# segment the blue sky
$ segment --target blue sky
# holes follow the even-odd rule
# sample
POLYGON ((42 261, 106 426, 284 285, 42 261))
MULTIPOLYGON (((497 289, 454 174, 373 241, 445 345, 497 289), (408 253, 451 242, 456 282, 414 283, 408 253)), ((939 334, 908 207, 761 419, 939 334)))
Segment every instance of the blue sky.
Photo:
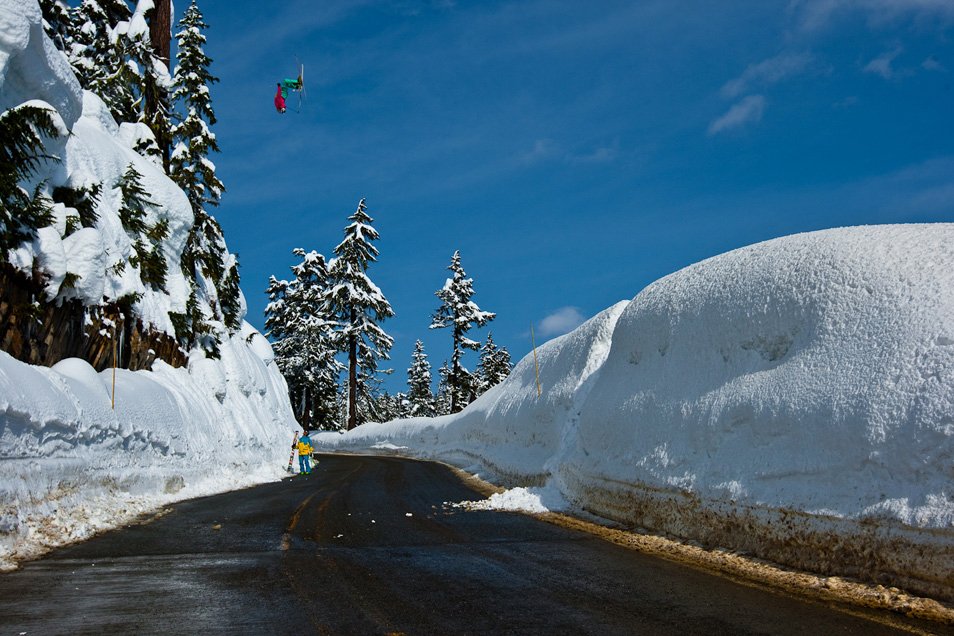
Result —
POLYGON ((221 153, 213 158, 228 190, 216 214, 239 257, 250 322, 262 329, 267 276, 288 277, 295 246, 330 255, 359 199, 365 198, 380 234, 380 259, 369 272, 397 311, 383 326, 395 338, 388 389, 402 391, 415 339, 422 338, 435 370, 450 354, 450 333, 427 330, 453 252, 460 249, 464 268, 475 281, 475 302, 498 318, 474 335, 481 340, 488 331, 518 359, 530 350, 530 324, 541 342, 567 330, 667 273, 727 250, 797 232, 857 224, 954 221, 954 4, 949 0, 620 1, 288 0, 281 2, 199 0, 210 27, 206 51, 221 82, 212 88, 221 153), (296 72, 298 58, 304 62, 307 98, 301 113, 276 114, 271 103, 276 81, 296 72))

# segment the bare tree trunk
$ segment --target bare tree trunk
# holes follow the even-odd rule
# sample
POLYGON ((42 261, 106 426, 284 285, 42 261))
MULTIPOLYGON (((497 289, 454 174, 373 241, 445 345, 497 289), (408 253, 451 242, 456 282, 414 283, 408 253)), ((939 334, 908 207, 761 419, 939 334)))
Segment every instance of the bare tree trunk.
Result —
POLYGON ((453 335, 452 367, 449 381, 451 393, 451 399, 450 412, 454 413, 458 412, 458 395, 461 389, 458 385, 460 381, 460 344, 462 336, 459 329, 455 324, 453 335))
MULTIPOLYGON (((156 125, 161 121, 165 121, 169 111, 168 96, 167 92, 159 86, 146 86, 146 120, 152 129, 159 147, 162 154, 165 171, 169 172, 171 141, 164 126, 156 125)), ((172 70, 170 62, 171 50, 171 29, 172 11, 171 0, 154 0, 155 9, 149 13, 150 39, 154 54, 164 63, 171 74, 172 70)))
MULTIPOLYGON (((357 425, 357 337, 353 334, 349 336, 349 406, 347 430, 353 430, 357 425)), ((351 324, 353 325, 356 320, 355 310, 351 309, 351 324)))

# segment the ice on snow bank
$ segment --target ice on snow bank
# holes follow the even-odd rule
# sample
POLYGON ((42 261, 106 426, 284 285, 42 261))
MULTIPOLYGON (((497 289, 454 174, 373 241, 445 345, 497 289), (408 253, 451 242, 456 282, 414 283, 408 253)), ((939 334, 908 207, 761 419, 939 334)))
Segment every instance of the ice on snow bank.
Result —
POLYGON ((343 436, 318 437, 327 448, 367 448, 384 439, 418 456, 441 458, 465 466, 478 462, 509 485, 555 485, 567 500, 597 514, 636 525, 754 553, 795 566, 886 581, 947 598, 954 598, 950 569, 954 553, 954 224, 846 228, 791 236, 733 251, 679 271, 647 287, 632 302, 617 305, 539 350, 544 397, 537 399, 531 358, 524 358, 507 380, 455 416, 363 426, 343 436))

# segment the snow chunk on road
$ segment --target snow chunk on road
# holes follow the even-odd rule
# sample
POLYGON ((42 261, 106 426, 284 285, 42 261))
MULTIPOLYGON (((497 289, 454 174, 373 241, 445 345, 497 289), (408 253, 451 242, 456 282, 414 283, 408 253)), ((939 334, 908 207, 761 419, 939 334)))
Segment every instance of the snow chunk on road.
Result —
POLYGON ((469 510, 487 510, 510 511, 532 513, 543 513, 568 509, 567 503, 556 487, 516 487, 499 493, 495 493, 485 500, 477 501, 468 501, 452 504, 452 506, 469 510))

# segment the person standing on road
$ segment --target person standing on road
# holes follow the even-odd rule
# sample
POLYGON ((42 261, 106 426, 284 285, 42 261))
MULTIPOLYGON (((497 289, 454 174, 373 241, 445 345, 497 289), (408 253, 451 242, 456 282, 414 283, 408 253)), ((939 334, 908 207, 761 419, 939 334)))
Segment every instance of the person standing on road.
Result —
POLYGON ((310 474, 311 470, 310 460, 313 449, 310 438, 306 429, 296 443, 297 446, 300 470, 298 474, 310 474))

